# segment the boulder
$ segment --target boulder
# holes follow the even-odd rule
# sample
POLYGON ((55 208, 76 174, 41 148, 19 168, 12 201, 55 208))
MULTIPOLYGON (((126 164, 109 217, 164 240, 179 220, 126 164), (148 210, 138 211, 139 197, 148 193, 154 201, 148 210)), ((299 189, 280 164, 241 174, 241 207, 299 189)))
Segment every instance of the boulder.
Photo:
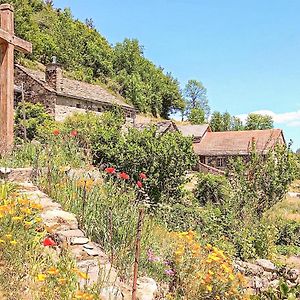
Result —
POLYGON ((137 298, 140 300, 151 300, 155 299, 156 294, 158 291, 158 286, 156 282, 151 278, 147 277, 142 277, 140 278, 139 278, 137 283, 138 285, 137 294, 137 298))
POLYGON ((257 259, 256 262, 256 264, 260 266, 266 271, 271 272, 275 272, 277 271, 277 267, 269 260, 263 259, 257 259))
POLYGON ((60 210, 56 209, 52 210, 50 210, 46 211, 41 214, 41 218, 43 219, 43 223, 47 226, 51 228, 51 227, 55 227, 55 229, 59 231, 65 230, 78 229, 78 225, 77 220, 74 214, 60 210))
POLYGON ((108 287, 101 289, 100 294, 101 299, 104 300, 123 300, 124 298, 122 294, 118 288, 111 286, 113 287, 108 287))

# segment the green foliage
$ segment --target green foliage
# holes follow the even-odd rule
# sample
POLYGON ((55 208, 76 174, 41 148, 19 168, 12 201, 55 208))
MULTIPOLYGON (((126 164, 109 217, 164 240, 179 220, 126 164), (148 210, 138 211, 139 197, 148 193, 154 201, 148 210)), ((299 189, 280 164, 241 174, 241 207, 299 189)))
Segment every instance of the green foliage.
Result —
POLYGON ((246 120, 245 129, 248 130, 256 130, 271 129, 274 127, 273 124, 273 120, 271 116, 267 115, 264 115, 252 113, 250 114, 249 114, 246 120))
POLYGON ((294 221, 296 220, 279 219, 276 223, 276 225, 278 229, 278 236, 276 244, 279 245, 292 246, 296 246, 300 247, 300 222, 294 221))
POLYGON ((163 70, 157 67, 143 56, 143 47, 139 45, 138 40, 125 39, 122 43, 117 43, 114 49, 114 57, 113 62, 114 70, 116 75, 115 79, 119 85, 119 93, 124 97, 131 101, 140 112, 149 112, 156 116, 160 115, 167 118, 170 112, 175 109, 181 108, 184 104, 179 89, 179 83, 170 74, 164 75, 163 70))
POLYGON ((17 107, 15 114, 15 133, 17 138, 24 139, 25 137, 25 131, 27 140, 32 140, 37 137, 38 127, 43 126, 46 121, 50 121, 51 119, 50 115, 46 113, 44 106, 41 104, 34 104, 26 102, 24 104, 20 102, 17 107), (25 114, 25 119, 24 117, 25 114))
POLYGON ((237 212, 242 216, 249 213, 256 217, 261 218, 264 212, 269 209, 277 203, 282 200, 295 176, 295 161, 289 149, 284 146, 279 145, 269 151, 264 155, 257 153, 254 147, 248 161, 239 159, 232 161, 228 171, 230 175, 229 179, 235 195, 234 205, 237 212))
POLYGON ((182 108, 184 104, 181 94, 178 81, 169 74, 165 74, 162 68, 156 66, 149 60, 144 57, 143 48, 137 40, 126 39, 121 43, 117 43, 114 48, 94 27, 90 19, 85 23, 73 18, 70 9, 56 9, 40 0, 0 0, 0 3, 9 3, 15 6, 15 27, 17 35, 33 43, 33 52, 26 58, 46 64, 51 62, 53 55, 57 57, 58 62, 62 64, 67 73, 76 79, 90 82, 106 84, 109 88, 123 96, 140 111, 168 117, 169 113, 174 109, 182 108))
POLYGON ((244 130, 244 127, 241 120, 238 117, 232 116, 227 112, 223 113, 223 114, 219 112, 215 111, 212 115, 210 121, 210 126, 212 130, 213 131, 217 132, 222 131, 235 131, 244 130))
POLYGON ((201 124, 205 123, 205 112, 200 108, 193 108, 192 110, 191 108, 190 114, 188 116, 188 121, 192 124, 194 125, 201 124))
POLYGON ((288 283, 283 280, 280 280, 280 282, 277 288, 270 288, 269 290, 261 292, 259 295, 255 296, 251 296, 251 298, 249 299, 256 300, 294 300, 299 299, 300 295, 300 288, 299 284, 296 285, 292 287, 288 285, 288 283))
POLYGON ((198 201, 200 205, 205 205, 206 203, 215 204, 219 204, 227 200, 230 196, 230 192, 231 188, 228 181, 224 176, 216 175, 209 174, 199 173, 196 187, 194 192, 195 196, 198 201))
POLYGON ((200 81, 194 80, 189 80, 185 87, 184 92, 184 94, 186 98, 186 110, 185 114, 188 116, 190 115, 192 109, 200 109, 204 111, 206 119, 209 116, 210 112, 210 108, 208 104, 207 91, 207 90, 200 81))

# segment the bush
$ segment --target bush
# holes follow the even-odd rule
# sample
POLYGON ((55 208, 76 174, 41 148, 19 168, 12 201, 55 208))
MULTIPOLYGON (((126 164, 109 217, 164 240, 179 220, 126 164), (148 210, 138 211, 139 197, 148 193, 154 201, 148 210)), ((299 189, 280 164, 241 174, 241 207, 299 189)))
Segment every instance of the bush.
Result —
POLYGON ((37 135, 39 126, 41 126, 47 121, 51 121, 51 115, 47 114, 43 105, 38 103, 39 104, 28 103, 30 102, 25 102, 24 104, 20 102, 17 107, 15 115, 15 132, 16 136, 20 139, 25 139, 25 130, 26 132, 26 138, 29 140, 33 140, 37 135), (25 120, 24 117, 24 113, 25 115, 25 120))
POLYGON ((294 220, 280 219, 279 221, 278 219, 276 226, 278 230, 278 238, 276 244, 278 245, 293 246, 291 245, 300 247, 300 224, 299 220, 298 222, 294 220))
POLYGON ((101 166, 114 166, 117 170, 127 172, 133 179, 138 180, 140 172, 147 174, 148 178, 144 186, 145 190, 149 193, 151 200, 155 203, 159 202, 162 196, 169 201, 180 196, 181 192, 180 187, 185 183, 187 171, 195 164, 195 155, 192 148, 192 143, 191 139, 183 137, 180 133, 168 133, 161 135, 157 132, 155 127, 141 131, 133 128, 129 128, 126 134, 122 129, 123 123, 123 119, 118 112, 103 113, 100 117, 91 114, 81 115, 79 114, 66 120, 64 126, 69 129, 77 129, 79 142, 92 150, 94 164, 101 166))
POLYGON ((207 203, 215 204, 219 204, 223 202, 230 197, 230 191, 231 187, 228 181, 224 176, 218 175, 199 173, 196 187, 194 192, 195 196, 198 201, 200 205, 204 205, 207 203))

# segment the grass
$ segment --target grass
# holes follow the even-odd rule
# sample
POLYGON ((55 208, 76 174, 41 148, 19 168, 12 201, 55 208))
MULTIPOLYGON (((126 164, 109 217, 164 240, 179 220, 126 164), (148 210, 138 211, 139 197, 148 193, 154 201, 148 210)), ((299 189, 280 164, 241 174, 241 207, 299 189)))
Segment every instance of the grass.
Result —
POLYGON ((17 194, 17 187, 7 183, 0 182, 0 291, 1 299, 14 300, 18 299, 22 300, 45 299, 54 300, 59 299, 66 300, 75 298, 88 300, 99 299, 97 292, 93 292, 87 289, 81 290, 78 283, 78 278, 86 278, 86 275, 75 268, 75 263, 66 250, 64 250, 59 254, 52 248, 44 246, 43 241, 48 234, 44 228, 38 215, 41 209, 41 206, 17 194))

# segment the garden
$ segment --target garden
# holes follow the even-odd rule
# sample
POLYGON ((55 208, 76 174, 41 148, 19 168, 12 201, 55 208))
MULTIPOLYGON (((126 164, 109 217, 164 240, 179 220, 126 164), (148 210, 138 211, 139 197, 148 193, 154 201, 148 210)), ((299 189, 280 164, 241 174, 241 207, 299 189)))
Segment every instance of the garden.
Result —
MULTIPOLYGON (((259 259, 270 259, 279 270, 284 269, 283 257, 299 256, 300 219, 283 213, 290 200, 286 195, 294 181, 293 192, 299 192, 299 158, 287 147, 276 147, 263 156, 257 153, 253 143, 248 162, 233 159, 225 177, 199 173, 193 190, 186 189, 188 174, 197 161, 192 148, 192 140, 176 132, 159 135, 155 127, 140 130, 125 127, 121 111, 116 108, 99 116, 91 113, 73 115, 61 123, 54 122, 45 112, 42 106, 25 103, 27 120, 23 119, 21 103, 17 112, 15 132, 18 141, 12 154, 0 158, 0 167, 33 167, 33 183, 53 199, 61 204, 63 209, 76 215, 80 227, 91 240, 100 244, 116 269, 121 281, 131 285, 134 275, 152 277, 159 286, 155 299, 298 299, 300 294, 299 282, 292 285, 283 276, 279 278, 277 286, 268 286, 254 290, 249 287, 249 276, 236 267, 236 261, 253 262, 259 259), (139 259, 137 271, 135 263, 139 259)), ((0 185, 0 226, 1 230, 0 243, 0 294, 9 299, 21 299, 22 294, 31 295, 31 299, 100 299, 101 285, 79 287, 78 277, 84 278, 86 274, 78 271, 72 258, 64 251, 54 261, 51 255, 51 241, 47 240, 49 228, 44 228, 39 216, 40 207, 19 195, 17 184, 4 182, 0 185)), ((295 200, 294 216, 300 206, 295 200)))

